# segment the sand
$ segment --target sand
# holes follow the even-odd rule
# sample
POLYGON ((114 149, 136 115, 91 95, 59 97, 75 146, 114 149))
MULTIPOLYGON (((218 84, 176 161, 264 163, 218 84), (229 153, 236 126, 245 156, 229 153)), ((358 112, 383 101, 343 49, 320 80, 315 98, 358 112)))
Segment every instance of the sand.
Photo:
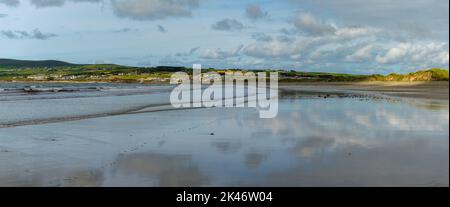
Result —
MULTIPOLYGON (((279 115, 273 119, 259 119, 257 110, 246 108, 215 108, 192 110, 169 110, 151 107, 141 110, 150 104, 164 103, 167 94, 161 93, 144 94, 111 92, 106 94, 53 94, 52 98, 44 94, 14 96, 15 100, 0 100, 0 134, 0 186, 160 186, 164 187, 207 186, 427 186, 448 186, 448 83, 441 82, 423 83, 320 83, 280 84, 281 90, 292 89, 292 93, 284 93, 280 95, 279 115), (323 94, 332 94, 331 90, 350 91, 361 95, 323 98, 323 94), (1 119, 16 121, 17 125, 1 128, 1 119), (378 98, 373 94, 379 94, 384 98, 378 98)), ((161 91, 157 87, 150 90, 161 91)))
POLYGON ((313 88, 317 88, 317 90, 324 90, 328 89, 339 90, 347 90, 365 92, 373 92, 391 96, 411 98, 431 99, 438 100, 449 100, 449 82, 441 81, 436 81, 434 82, 310 82, 288 83, 280 83, 280 89, 287 89, 300 88, 305 87, 310 89, 313 88))

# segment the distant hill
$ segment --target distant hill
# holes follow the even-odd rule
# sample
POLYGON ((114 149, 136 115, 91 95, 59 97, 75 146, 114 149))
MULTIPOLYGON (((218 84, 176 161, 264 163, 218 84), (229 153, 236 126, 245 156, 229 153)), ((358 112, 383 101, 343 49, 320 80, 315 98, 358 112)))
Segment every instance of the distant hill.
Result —
POLYGON ((0 67, 5 67, 20 68, 24 68, 28 67, 32 68, 37 67, 57 67, 72 66, 77 65, 61 61, 51 60, 42 60, 38 61, 26 60, 3 59, 0 59, 0 67))

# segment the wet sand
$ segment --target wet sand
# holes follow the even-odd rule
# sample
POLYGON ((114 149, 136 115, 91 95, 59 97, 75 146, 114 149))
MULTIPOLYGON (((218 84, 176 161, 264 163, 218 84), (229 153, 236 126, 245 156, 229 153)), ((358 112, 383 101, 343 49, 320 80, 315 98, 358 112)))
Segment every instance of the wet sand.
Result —
POLYGON ((0 128, 0 186, 448 186, 449 160, 448 137, 449 131, 448 100, 410 97, 404 98, 387 94, 377 86, 369 86, 364 90, 354 90, 354 86, 335 84, 324 84, 319 87, 312 85, 281 85, 280 89, 290 91, 281 94, 279 115, 274 119, 259 119, 257 110, 248 108, 230 109, 213 108, 192 110, 141 109, 146 104, 164 102, 164 93, 146 95, 133 93, 110 94, 98 96, 85 95, 81 98, 77 96, 45 95, 45 101, 37 94, 25 99, 21 96, 0 102, 0 112, 7 116, 0 119, 18 121, 57 115, 55 120, 40 122, 0 128), (78 119, 64 119, 80 112, 87 113, 78 119), (118 114, 104 114, 112 109, 118 114), (41 111, 33 112, 33 107, 37 107, 41 111))
POLYGON ((412 98, 430 99, 441 100, 449 100, 449 82, 441 81, 433 81, 431 82, 309 82, 287 83, 280 83, 280 88, 285 89, 307 88, 321 90, 325 89, 342 90, 346 90, 368 92, 374 92, 387 95, 394 96, 412 98))

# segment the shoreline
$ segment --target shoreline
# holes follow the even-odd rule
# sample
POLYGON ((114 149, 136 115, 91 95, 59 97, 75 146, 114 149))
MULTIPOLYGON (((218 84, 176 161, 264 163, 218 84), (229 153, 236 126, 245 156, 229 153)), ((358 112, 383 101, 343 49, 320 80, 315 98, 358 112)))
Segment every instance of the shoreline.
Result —
MULTIPOLYGON (((356 82, 288 82, 280 82, 279 84, 279 89, 301 89, 297 87, 317 88, 317 90, 345 90, 363 92, 373 92, 391 96, 410 98, 432 99, 441 100, 449 100, 449 81, 418 81, 410 82, 402 81, 404 82, 396 81, 378 81, 356 82)), ((10 83, 25 84, 103 84, 131 84, 154 85, 159 85, 170 84, 167 82, 141 83, 128 83, 116 82, 100 81, 96 82, 64 81, 20 81, 16 82, 4 81, 0 81, 0 84, 10 83)))

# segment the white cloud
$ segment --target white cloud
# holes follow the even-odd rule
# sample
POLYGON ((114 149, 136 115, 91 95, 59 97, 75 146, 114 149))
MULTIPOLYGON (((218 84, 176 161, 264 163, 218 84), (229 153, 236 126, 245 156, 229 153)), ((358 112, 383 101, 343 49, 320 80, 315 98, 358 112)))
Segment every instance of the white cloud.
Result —
POLYGON ((449 1, 437 0, 394 0, 341 0, 337 1, 329 0, 289 0, 295 7, 304 8, 304 5, 308 5, 311 12, 314 13, 325 12, 332 13, 333 16, 338 17, 340 22, 350 25, 365 25, 369 24, 373 26, 387 28, 395 30, 402 29, 398 26, 405 23, 412 23, 412 24, 427 28, 434 28, 438 31, 442 29, 448 36, 449 6, 449 1))
POLYGON ((120 17, 129 18, 137 20, 152 20, 165 19, 169 17, 188 17, 192 15, 192 10, 198 7, 199 3, 199 0, 112 0, 112 4, 115 14, 120 17))
POLYGON ((271 36, 264 33, 255 33, 253 34, 252 35, 252 39, 257 40, 255 41, 265 42, 269 42, 273 41, 273 38, 271 36))
POLYGON ((37 7, 48 7, 57 6, 61 6, 65 4, 65 0, 30 0, 30 3, 36 6, 37 7))
POLYGON ((180 52, 175 54, 175 56, 180 57, 190 56, 197 52, 200 48, 201 47, 193 47, 195 48, 191 48, 188 52, 180 52))
POLYGON ((290 43, 294 42, 296 39, 295 37, 280 35, 282 36, 278 36, 277 39, 277 41, 283 42, 290 43))
POLYGON ((268 12, 262 10, 260 6, 261 5, 255 4, 250 4, 252 5, 248 5, 246 9, 246 16, 250 19, 255 20, 262 19, 268 17, 268 12))
POLYGON ((308 35, 324 35, 333 34, 336 30, 336 28, 332 25, 321 22, 313 17, 312 14, 308 13, 298 13, 297 15, 292 22, 296 28, 302 31, 308 35))
MULTIPOLYGON (((199 12, 199 18, 192 18, 178 26, 179 22, 171 21, 170 18, 180 18, 192 16, 195 9, 202 5, 203 0, 17 0, 0 0, 0 7, 7 10, 0 13, 0 21, 6 22, 0 36, 11 48, 19 46, 16 41, 10 41, 6 39, 47 39, 57 35, 24 29, 29 22, 22 22, 32 16, 42 14, 42 18, 36 19, 35 23, 41 28, 52 29, 51 20, 56 13, 50 12, 45 14, 35 8, 58 7, 69 15, 62 17, 64 21, 77 27, 63 33, 68 34, 76 29, 83 35, 92 28, 83 28, 84 24, 79 24, 77 15, 85 15, 81 12, 99 12, 99 5, 92 5, 92 9, 77 11, 78 7, 72 7, 74 3, 85 2, 105 2, 103 9, 110 9, 117 16, 112 18, 108 15, 88 13, 85 17, 98 26, 98 30, 111 31, 109 35, 116 33, 114 37, 128 39, 132 45, 140 45, 133 49, 137 53, 149 53, 141 41, 154 41, 155 49, 150 49, 151 53, 156 55, 152 62, 156 63, 165 56, 166 65, 172 62, 178 64, 173 58, 178 57, 185 62, 199 58, 206 63, 217 63, 218 68, 228 64, 239 65, 260 64, 282 68, 286 65, 296 67, 300 65, 311 68, 330 67, 332 69, 353 72, 356 67, 358 72, 368 68, 400 72, 403 68, 448 67, 449 60, 448 41, 448 1, 436 0, 396 0, 369 0, 365 1, 353 0, 330 1, 326 0, 289 0, 300 4, 289 4, 267 3, 255 4, 214 1, 209 1, 199 12), (159 20, 149 26, 147 22, 116 21, 117 17, 135 20, 159 20), (212 21, 211 29, 221 31, 236 31, 232 35, 209 31, 204 25, 212 21), (200 46, 207 48, 208 44, 221 49, 199 49, 195 47, 190 51, 186 46, 200 46), (17 24, 7 21, 4 14, 17 18, 17 24), (228 50, 230 42, 246 44, 228 50), (178 32, 192 27, 191 36, 178 32), (157 35, 155 31, 166 32, 166 26, 170 29, 170 33, 157 35), (269 19, 269 11, 271 20, 257 23, 252 21, 269 19), (156 30, 144 37, 149 28, 156 30), (169 51, 182 51, 168 56, 169 51), (29 9, 30 3, 35 9, 29 9), (159 49, 167 46, 171 49, 159 49), (109 21, 115 21, 112 26, 109 21)), ((97 47, 105 53, 113 53, 100 47, 110 48, 112 42, 97 47)), ((112 43, 116 51, 125 51, 121 44, 112 43)), ((66 49, 71 49, 76 42, 67 41, 66 49)), ((40 50, 35 52, 36 56, 46 54, 40 50)), ((66 36, 60 38, 70 38, 71 34, 66 36)), ((79 8, 88 8, 87 5, 79 8)), ((79 62, 85 61, 80 58, 79 62)))
POLYGON ((377 62, 383 64, 394 63, 399 61, 405 57, 408 53, 411 47, 411 44, 405 43, 404 43, 397 45, 397 46, 390 49, 388 51, 384 56, 380 55, 377 56, 376 59, 377 62))
POLYGON ((233 57, 237 57, 244 46, 243 45, 239 45, 238 47, 230 49, 231 50, 213 49, 206 49, 200 57, 206 59, 225 59, 233 57))
MULTIPOLYGON (((366 41, 372 39, 382 31, 380 29, 360 26, 356 27, 355 26, 349 27, 339 27, 335 26, 332 32, 326 34, 328 35, 308 36, 292 36, 294 35, 279 36, 277 39, 264 42, 262 41, 248 45, 244 50, 244 53, 252 57, 265 58, 292 59, 297 60, 301 57, 306 59, 310 56, 318 57, 325 53, 329 54, 328 50, 336 52, 336 48, 340 46, 340 51, 348 52, 349 49, 345 50, 345 48, 351 48, 360 41, 364 40, 366 41)), ((335 54, 338 56, 342 54, 335 54)))
POLYGON ((244 27, 244 26, 240 21, 233 19, 225 19, 221 20, 212 25, 212 29, 216 30, 225 31, 239 31, 243 29, 244 27))
POLYGON ((292 56, 298 55, 299 51, 299 49, 296 44, 292 44, 287 42, 275 41, 270 41, 272 42, 260 43, 256 43, 248 45, 243 51, 246 55, 258 58, 271 58, 282 59, 289 58, 292 56))
POLYGON ((336 29, 335 34, 335 35, 340 37, 343 38, 357 38, 363 36, 375 35, 383 30, 377 28, 358 26, 352 26, 350 27, 345 27, 336 29))
POLYGON ((0 4, 3 4, 9 6, 17 6, 21 3, 20 2, 19 0, 0 0, 0 4))
MULTIPOLYGON (((257 41, 248 45, 244 48, 243 53, 247 56, 275 61, 287 61, 299 63, 329 65, 341 65, 349 64, 380 67, 391 64, 397 64, 404 68, 448 67, 448 43, 443 43, 436 41, 404 41, 403 43, 392 34, 393 32, 381 28, 366 26, 340 26, 318 20, 309 13, 301 13, 296 16, 296 21, 292 22, 297 30, 304 33, 282 32, 287 35, 276 38, 267 35, 257 34, 253 34, 252 38, 257 41), (385 47, 394 44, 391 48, 385 47)), ((282 31, 289 31, 287 28, 282 31)))
POLYGON ((384 55, 381 54, 377 55, 376 60, 379 64, 406 64, 429 65, 433 65, 437 66, 448 65, 448 53, 449 47, 448 43, 438 43, 432 42, 430 43, 400 43, 388 49, 384 55))
POLYGON ((442 65, 449 65, 449 51, 443 51, 445 52, 441 52, 438 56, 439 60, 440 60, 442 65))
POLYGON ((42 32, 38 29, 34 29, 34 30, 30 32, 19 30, 13 30, 15 31, 9 30, 0 30, 0 35, 5 37, 9 39, 29 39, 46 40, 57 36, 56 34, 50 33, 44 33, 42 32))
POLYGON ((371 60, 373 57, 373 52, 375 48, 375 46, 371 44, 370 44, 360 48, 352 54, 346 56, 345 59, 346 61, 353 62, 359 62, 371 60))
POLYGON ((68 1, 77 3, 84 2, 96 3, 102 1, 100 0, 30 0, 30 3, 33 5, 38 8, 51 7, 57 7, 62 6, 68 1))

